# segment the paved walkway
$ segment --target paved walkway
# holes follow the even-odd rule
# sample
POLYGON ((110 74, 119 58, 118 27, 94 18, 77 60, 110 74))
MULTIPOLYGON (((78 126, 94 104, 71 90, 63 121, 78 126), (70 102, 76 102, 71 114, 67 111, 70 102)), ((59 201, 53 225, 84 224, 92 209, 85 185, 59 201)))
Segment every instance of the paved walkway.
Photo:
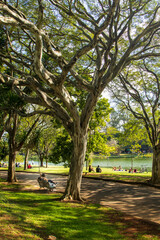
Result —
MULTIPOLYGON (((135 185, 113 182, 107 182, 102 180, 98 180, 83 178, 82 183, 82 189, 81 191, 82 195, 86 200, 106 206, 112 207, 128 214, 141 218, 155 222, 160 224, 160 189, 155 188, 141 185, 135 185)), ((32 184, 35 188, 39 188, 37 181, 39 174, 35 173, 18 173, 17 171, 16 175, 19 181, 25 184, 32 184)), ((59 175, 52 175, 46 174, 46 177, 55 181, 58 183, 56 190, 58 192, 63 192, 66 185, 67 177, 59 175)), ((0 171, 0 177, 7 178, 7 172, 0 171)))

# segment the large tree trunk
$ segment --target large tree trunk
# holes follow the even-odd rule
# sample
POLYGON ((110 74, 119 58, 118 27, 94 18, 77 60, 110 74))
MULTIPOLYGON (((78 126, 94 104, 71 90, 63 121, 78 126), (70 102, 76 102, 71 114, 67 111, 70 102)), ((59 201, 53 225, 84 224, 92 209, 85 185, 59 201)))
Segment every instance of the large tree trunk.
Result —
POLYGON ((160 183, 160 143, 158 143, 153 149, 153 156, 152 171, 152 180, 151 178, 152 183, 157 184, 155 183, 160 183))
POLYGON ((63 197, 64 199, 81 200, 82 200, 80 194, 81 185, 83 169, 85 157, 87 142, 87 132, 80 129, 73 137, 73 143, 74 147, 73 154, 71 162, 70 170, 66 188, 65 193, 63 197))

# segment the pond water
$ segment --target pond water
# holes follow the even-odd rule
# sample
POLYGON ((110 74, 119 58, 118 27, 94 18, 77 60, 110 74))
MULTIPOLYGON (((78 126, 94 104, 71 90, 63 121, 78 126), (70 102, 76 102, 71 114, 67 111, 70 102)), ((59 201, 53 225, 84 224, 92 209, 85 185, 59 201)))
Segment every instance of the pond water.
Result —
MULTIPOLYGON (((141 157, 137 156, 135 157, 131 157, 130 155, 126 157, 116 157, 102 158, 97 156, 93 158, 92 166, 95 167, 97 167, 97 165, 100 165, 100 167, 104 167, 109 168, 117 167, 117 169, 120 165, 123 169, 126 169, 135 168, 139 170, 146 167, 148 171, 151 171, 152 167, 152 158, 146 157, 141 157)), ((52 163, 48 163, 48 166, 63 166, 63 163, 56 164, 52 163)), ((33 164, 36 166, 40 165, 38 161, 32 161, 34 160, 28 162, 31 164, 33 164)), ((44 161, 44 165, 45 167, 45 163, 44 161)))
POLYGON ((134 157, 128 156, 130 157, 111 157, 103 159, 98 157, 94 158, 92 165, 93 167, 97 167, 95 166, 100 165, 100 167, 105 167, 110 168, 117 167, 117 169, 120 165, 123 169, 128 169, 132 167, 138 169, 145 168, 146 166, 148 170, 151 171, 152 167, 152 158, 146 157, 148 158, 142 157, 134 157))

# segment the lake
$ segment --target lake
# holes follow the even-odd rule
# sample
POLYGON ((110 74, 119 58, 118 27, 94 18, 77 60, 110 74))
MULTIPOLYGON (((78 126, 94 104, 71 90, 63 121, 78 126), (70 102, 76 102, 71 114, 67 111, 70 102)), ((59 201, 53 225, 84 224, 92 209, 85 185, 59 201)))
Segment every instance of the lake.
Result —
MULTIPOLYGON (((102 158, 98 156, 94 156, 93 159, 92 165, 93 167, 97 167, 97 165, 100 165, 100 167, 104 167, 109 168, 117 167, 117 169, 120 165, 123 169, 130 169, 131 167, 135 168, 139 170, 142 168, 147 167, 148 171, 151 171, 152 167, 152 158, 150 157, 143 157, 135 156, 137 157, 132 157, 129 155, 130 156, 120 157, 116 157, 102 158)), ((64 164, 62 163, 56 164, 52 163, 48 163, 48 166, 61 166, 64 164)), ((34 165, 39 165, 39 163, 38 161, 34 161, 34 165)), ((32 161, 30 161, 28 162, 32 164, 32 161)), ((45 167, 45 163, 44 161, 44 165, 45 167)))
POLYGON ((148 167, 147 168, 150 172, 152 168, 152 158, 148 157, 137 157, 139 156, 133 157, 130 156, 126 157, 112 157, 101 159, 103 158, 97 157, 92 158, 94 159, 92 165, 93 167, 97 167, 97 165, 100 165, 100 167, 105 167, 110 168, 117 167, 117 169, 120 165, 123 169, 128 169, 132 167, 137 169, 139 170, 144 167, 148 167))

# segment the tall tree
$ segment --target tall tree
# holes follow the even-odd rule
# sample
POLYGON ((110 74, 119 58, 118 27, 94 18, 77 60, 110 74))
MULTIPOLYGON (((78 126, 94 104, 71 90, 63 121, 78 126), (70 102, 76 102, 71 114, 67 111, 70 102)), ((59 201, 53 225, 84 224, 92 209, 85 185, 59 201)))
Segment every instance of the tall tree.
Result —
POLYGON ((26 128, 20 135, 20 131, 19 126, 21 121, 22 122, 19 117, 18 114, 12 111, 10 111, 9 115, 8 113, 8 118, 5 125, 5 129, 8 133, 9 137, 8 141, 9 145, 9 157, 8 176, 8 182, 11 182, 16 181, 15 170, 15 160, 17 152, 20 151, 25 142, 27 138, 30 134, 34 127, 35 127, 38 120, 38 118, 34 121, 32 125, 26 130, 26 128))
MULTIPOLYGON (((121 102, 116 100, 112 94, 111 98, 112 104, 116 105, 114 111, 112 111, 111 116, 111 120, 108 127, 106 132, 108 137, 115 140, 118 142, 118 147, 119 151, 127 151, 131 149, 133 150, 134 149, 139 145, 142 151, 143 146, 144 144, 149 151, 151 149, 149 139, 148 137, 142 120, 136 119, 135 118, 132 114, 132 113, 127 110, 121 102)), ((116 87, 114 93, 114 95, 116 95, 116 87)), ((122 101, 124 99, 125 95, 122 97, 122 101)), ((122 89, 123 95, 124 93, 122 89)))
MULTIPOLYGON (((160 183, 160 116, 159 118, 160 110, 160 81, 159 66, 160 68, 159 62, 155 61, 155 58, 149 61, 143 62, 139 61, 137 65, 132 65, 126 69, 124 72, 119 75, 119 82, 118 80, 112 83, 113 93, 117 100, 121 102, 126 109, 131 112, 136 119, 144 126, 148 135, 149 140, 153 150, 152 178, 152 183, 160 183)), ((136 137, 138 139, 138 133, 136 137)))
MULTIPOLYGON (((107 144, 107 137, 104 130, 108 121, 109 121, 109 116, 112 109, 111 109, 107 99, 105 98, 100 98, 96 106, 90 121, 89 125, 89 129, 87 146, 87 150, 85 159, 87 163, 86 165, 88 165, 88 161, 92 152, 96 151, 102 154, 108 155, 111 150, 111 149, 107 144)), ((73 146, 73 142, 71 138, 65 130, 61 129, 60 128, 56 138, 56 143, 52 148, 52 150, 50 156, 50 160, 55 163, 63 162, 65 164, 69 166, 72 158, 73 146)), ((81 103, 82 104, 83 100, 81 103)))
POLYGON ((34 148, 33 149, 34 153, 35 151, 38 156, 40 161, 40 166, 43 167, 44 165, 44 160, 46 160, 46 167, 48 167, 48 161, 50 150, 54 147, 59 130, 55 120, 51 119, 51 117, 45 117, 41 118, 41 121, 37 126, 34 132, 34 139, 32 140, 36 139, 34 148))
MULTIPOLYGON (((21 129, 18 130, 25 133, 26 136, 26 133, 30 128, 32 125, 33 127, 25 140, 23 145, 23 149, 25 152, 24 166, 24 170, 28 169, 27 168, 28 161, 30 149, 31 150, 33 151, 33 149, 38 148, 38 144, 37 144, 39 140, 38 138, 39 138, 38 130, 37 130, 40 124, 41 126, 42 120, 40 115, 38 118, 35 116, 34 116, 27 118, 26 116, 25 121, 24 120, 22 125, 21 123, 21 129)), ((21 134, 22 136, 22 133, 21 134)))
POLYGON ((11 182, 16 181, 15 170, 15 160, 17 151, 21 149, 27 138, 30 134, 35 126, 39 118, 39 117, 28 127, 27 128, 26 123, 24 127, 24 122, 20 117, 17 112, 19 111, 24 114, 26 105, 24 101, 8 87, 3 87, 2 83, 0 86, 0 109, 5 117, 5 121, 4 121, 2 126, 3 131, 9 132, 8 133, 9 154, 8 179, 8 181, 11 182))
POLYGON ((73 151, 69 176, 64 197, 75 199, 81 199, 80 194, 80 189, 87 142, 88 128, 90 119, 99 97, 107 84, 115 78, 122 70, 126 66, 132 61, 150 56, 159 57, 157 40, 158 41, 160 22, 158 13, 159 9, 154 0, 145 0, 141 1, 135 0, 124 1, 116 0, 99 1, 65 0, 60 1, 56 0, 19 0, 18 4, 10 0, 6 1, 0 1, 0 24, 5 26, 8 52, 4 54, 0 53, 0 59, 4 66, 9 66, 15 75, 7 75, 1 71, 0 78, 2 83, 12 84, 12 88, 24 99, 29 103, 41 105, 42 107, 41 113, 48 114, 60 120, 72 138, 73 144, 73 151), (77 101, 78 96, 85 91, 86 97, 81 112, 77 101), (27 10, 26 6, 31 8, 31 12, 27 10))

